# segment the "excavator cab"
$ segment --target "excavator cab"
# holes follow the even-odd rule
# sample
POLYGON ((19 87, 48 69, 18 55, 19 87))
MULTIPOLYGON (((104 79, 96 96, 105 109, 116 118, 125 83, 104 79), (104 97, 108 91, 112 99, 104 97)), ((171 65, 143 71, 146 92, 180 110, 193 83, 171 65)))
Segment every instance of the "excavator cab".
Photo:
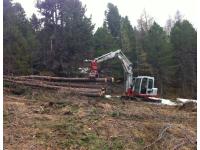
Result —
POLYGON ((155 88, 154 87, 154 77, 146 76, 140 76, 133 78, 133 96, 148 97, 153 96, 157 96, 157 90, 159 89, 155 88))

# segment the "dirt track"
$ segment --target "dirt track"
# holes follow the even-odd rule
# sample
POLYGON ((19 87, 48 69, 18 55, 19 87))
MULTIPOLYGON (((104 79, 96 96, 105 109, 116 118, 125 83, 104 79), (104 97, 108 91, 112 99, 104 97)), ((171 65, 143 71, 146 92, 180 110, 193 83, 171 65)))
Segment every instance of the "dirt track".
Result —
POLYGON ((102 98, 97 99, 80 96, 65 95, 61 93, 45 92, 38 93, 37 91, 29 95, 13 95, 9 92, 4 93, 4 148, 9 150, 14 149, 22 149, 26 150, 33 149, 37 150, 44 149, 52 150, 59 149, 79 149, 83 150, 88 149, 145 149, 196 149, 196 136, 197 128, 196 124, 197 118, 197 113, 193 111, 186 111, 173 106, 158 106, 141 102, 127 101, 123 102, 117 99, 112 99, 110 100, 102 98))

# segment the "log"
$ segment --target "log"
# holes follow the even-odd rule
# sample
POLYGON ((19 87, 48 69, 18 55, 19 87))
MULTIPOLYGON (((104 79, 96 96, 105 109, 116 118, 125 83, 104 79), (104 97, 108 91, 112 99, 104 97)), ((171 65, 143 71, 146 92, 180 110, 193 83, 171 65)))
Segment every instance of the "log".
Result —
POLYGON ((102 88, 104 88, 108 86, 110 84, 103 82, 86 82, 88 83, 82 82, 64 82, 50 81, 39 79, 35 79, 27 78, 27 76, 5 76, 4 74, 3 78, 6 79, 11 79, 20 81, 24 81, 37 82, 45 83, 53 85, 57 85, 66 86, 72 85, 70 86, 75 87, 77 86, 78 88, 80 84, 80 87, 99 88, 97 87, 102 88))
POLYGON ((114 78, 98 78, 94 79, 86 78, 71 78, 59 77, 43 76, 32 75, 28 76, 20 76, 16 78, 23 78, 34 79, 45 80, 52 81, 56 81, 71 82, 114 82, 114 78))
POLYGON ((89 88, 98 89, 105 88, 107 87, 105 83, 103 84, 96 84, 92 83, 94 84, 84 83, 77 83, 63 82, 65 83, 61 82, 54 82, 39 80, 34 79, 18 78, 13 77, 11 78, 4 77, 4 79, 12 79, 18 81, 16 80, 21 81, 28 81, 33 83, 35 82, 39 83, 38 82, 42 84, 52 85, 59 86, 67 87, 80 88, 89 88))
MULTIPOLYGON (((21 85, 34 87, 41 88, 51 89, 56 90, 65 90, 70 92, 74 92, 78 94, 89 96, 100 96, 105 95, 106 83, 104 82, 99 82, 95 83, 94 80, 91 82, 84 83, 86 82, 85 81, 90 81, 92 80, 87 78, 68 78, 58 77, 40 76, 32 76, 34 75, 28 76, 7 76, 3 75, 4 81, 14 83, 12 84, 17 84, 21 85), (82 83, 71 83, 71 81, 71 80, 75 81, 75 80, 80 82, 82 83), (61 83, 63 82, 56 82, 59 81, 63 81, 64 78, 64 81, 70 81, 70 82, 66 83, 67 82, 61 83), (81 82, 81 81, 85 80, 84 82, 81 82), (50 82, 53 81, 55 82, 50 82)), ((106 78, 97 78, 98 81, 103 81, 101 80, 106 78)))
POLYGON ((80 88, 72 88, 70 87, 56 86, 44 84, 40 82, 34 82, 34 83, 26 81, 19 81, 8 79, 4 79, 4 81, 9 82, 16 84, 18 84, 26 86, 30 86, 42 88, 57 90, 61 89, 64 90, 69 91, 73 91, 78 93, 82 92, 85 93, 83 92, 88 93, 98 93, 102 91, 102 89, 96 89, 80 88))
POLYGON ((42 85, 39 83, 32 83, 24 81, 18 81, 10 79, 4 79, 4 81, 13 83, 18 84, 24 85, 27 86, 41 87, 43 87, 49 89, 54 89, 54 90, 59 88, 55 86, 42 85))
POLYGON ((105 85, 101 84, 102 85, 91 84, 83 83, 85 84, 81 83, 66 83, 56 82, 52 82, 44 81, 43 83, 50 85, 62 86, 66 87, 79 88, 90 88, 97 89, 106 88, 106 85, 104 84, 105 85))
POLYGON ((99 93, 84 93, 80 92, 79 94, 92 97, 96 97, 103 96, 103 94, 99 93))

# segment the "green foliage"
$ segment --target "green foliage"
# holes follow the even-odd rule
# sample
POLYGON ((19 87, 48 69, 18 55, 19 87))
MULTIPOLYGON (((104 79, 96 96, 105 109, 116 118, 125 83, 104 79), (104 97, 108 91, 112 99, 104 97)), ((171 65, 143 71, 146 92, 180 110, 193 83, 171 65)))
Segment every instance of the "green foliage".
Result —
MULTIPOLYGON (((94 46, 95 52, 93 57, 97 57, 110 52, 110 51, 114 51, 118 49, 118 45, 116 39, 112 37, 112 35, 109 31, 107 27, 105 25, 102 27, 98 28, 94 35, 94 46)), ((102 76, 103 75, 108 75, 117 77, 121 77, 123 76, 123 72, 121 64, 118 60, 111 60, 110 63, 106 62, 100 64, 99 67, 100 68, 99 70, 102 76)))
POLYGON ((135 66, 136 65, 133 71, 133 72, 135 76, 144 75, 149 75, 147 76, 153 75, 153 69, 152 65, 148 62, 148 57, 147 52, 142 49, 137 49, 136 54, 137 54, 137 58, 136 62, 135 66))
POLYGON ((127 16, 126 17, 121 19, 121 35, 122 47, 123 51, 127 52, 131 52, 134 53, 135 51, 136 42, 135 35, 134 31, 127 16))
POLYGON ((111 114, 112 117, 119 117, 120 116, 120 112, 118 111, 113 111, 111 114))
POLYGON ((99 56, 109 52, 112 50, 116 50, 116 45, 114 39, 113 39, 111 34, 110 34, 106 28, 107 27, 102 27, 98 28, 94 35, 94 42, 95 56, 99 56))
POLYGON ((163 29, 163 28, 158 25, 158 24, 154 22, 154 23, 149 30, 145 37, 145 39, 144 46, 147 53, 148 58, 147 56, 148 63, 152 65, 153 70, 153 74, 156 78, 158 82, 157 83, 159 90, 160 88, 160 94, 166 94, 162 92, 167 91, 167 89, 170 84, 170 77, 171 79, 174 74, 174 70, 173 68, 174 64, 173 59, 173 54, 171 49, 171 45, 169 41, 169 39, 166 33, 163 29))
POLYGON ((112 3, 108 3, 108 6, 107 4, 108 9, 105 13, 106 15, 106 19, 109 31, 111 32, 112 36, 118 38, 116 37, 120 37, 120 24, 121 16, 119 15, 118 8, 114 5, 112 3))
POLYGON ((33 14, 30 20, 30 22, 32 26, 32 28, 35 32, 40 30, 41 29, 41 25, 40 21, 35 14, 33 14))
POLYGON ((41 41, 40 48, 40 52, 42 52, 37 55, 41 56, 41 61, 46 68, 56 73, 64 73, 65 75, 69 72, 74 72, 83 59, 91 49, 93 40, 92 32, 94 27, 91 22, 91 18, 86 18, 85 13, 86 9, 79 0, 70 0, 72 1, 66 0, 47 0, 43 1, 37 1, 37 7, 40 11, 41 15, 44 17, 41 21, 44 27, 38 37, 41 41), (80 52, 83 57, 79 57, 80 52))
POLYGON ((191 96, 196 97, 197 79, 197 33, 196 31, 190 23, 186 20, 182 21, 177 21, 171 31, 170 41, 171 41, 173 49, 175 62, 177 64, 176 73, 176 78, 177 82, 176 83, 180 90, 179 92, 183 94, 185 96, 191 96))
POLYGON ((112 148, 116 150, 119 150, 124 149, 125 144, 124 141, 118 138, 113 138, 112 141, 112 148))
POLYGON ((12 73, 19 74, 29 74, 31 71, 31 52, 33 44, 34 37, 32 32, 31 27, 28 21, 25 17, 25 14, 23 9, 19 3, 16 3, 12 4, 10 0, 5 0, 3 1, 4 9, 3 17, 4 21, 3 23, 4 27, 3 35, 4 53, 4 73, 9 74, 14 74, 12 73))
POLYGON ((137 143, 144 146, 144 140, 141 138, 139 138, 137 142, 139 142, 137 143))

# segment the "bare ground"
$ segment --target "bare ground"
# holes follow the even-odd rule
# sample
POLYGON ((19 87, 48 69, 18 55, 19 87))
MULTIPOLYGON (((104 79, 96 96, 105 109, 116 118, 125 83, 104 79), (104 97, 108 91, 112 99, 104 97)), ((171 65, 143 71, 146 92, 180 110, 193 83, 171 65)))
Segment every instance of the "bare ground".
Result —
POLYGON ((30 150, 41 150, 45 149, 49 150, 62 149, 79 149, 83 150, 90 149, 112 150, 119 149, 134 149, 138 150, 143 149, 153 149, 157 150, 166 149, 178 149, 185 150, 196 149, 197 113, 194 109, 188 110, 173 106, 160 106, 143 102, 127 101, 122 101, 118 99, 90 98, 82 96, 75 96, 72 94, 65 94, 61 91, 56 92, 48 91, 31 90, 31 94, 13 95, 9 90, 5 90, 4 95, 4 118, 4 149, 13 150, 11 149, 30 150))

